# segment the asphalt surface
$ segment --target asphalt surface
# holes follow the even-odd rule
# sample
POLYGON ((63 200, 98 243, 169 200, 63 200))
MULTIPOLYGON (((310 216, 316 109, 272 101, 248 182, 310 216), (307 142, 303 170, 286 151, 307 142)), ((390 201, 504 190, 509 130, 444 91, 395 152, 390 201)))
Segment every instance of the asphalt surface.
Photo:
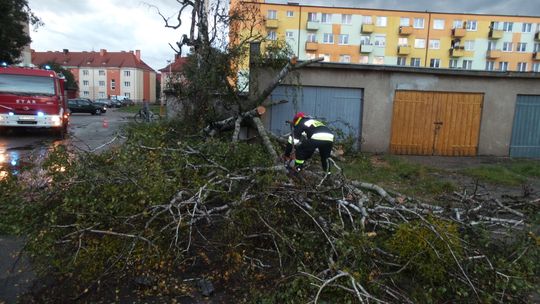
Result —
MULTIPOLYGON (((93 116, 89 114, 72 114, 67 139, 59 140, 55 135, 46 130, 31 130, 17 129, 6 132, 0 133, 0 178, 9 171, 15 175, 26 164, 32 163, 46 156, 48 151, 53 147, 59 144, 67 144, 77 149, 94 152, 98 152, 122 140, 118 135, 121 127, 130 121, 134 114, 120 112, 115 109, 111 109, 106 113, 100 116, 93 116)), ((36 276, 27 257, 22 253, 25 245, 25 238, 9 236, 0 236, 0 304, 9 303, 16 303, 17 297, 32 288, 36 288, 36 276)))

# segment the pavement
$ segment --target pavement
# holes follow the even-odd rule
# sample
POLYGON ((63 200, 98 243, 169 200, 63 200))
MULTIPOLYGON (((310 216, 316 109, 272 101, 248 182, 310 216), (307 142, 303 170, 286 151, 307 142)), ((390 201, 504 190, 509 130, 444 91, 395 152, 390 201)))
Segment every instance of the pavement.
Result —
POLYGON ((25 240, 20 238, 3 236, 4 237, 0 237, 0 303, 16 303, 18 296, 30 289, 34 283, 36 276, 26 255, 22 253, 25 245, 25 240))

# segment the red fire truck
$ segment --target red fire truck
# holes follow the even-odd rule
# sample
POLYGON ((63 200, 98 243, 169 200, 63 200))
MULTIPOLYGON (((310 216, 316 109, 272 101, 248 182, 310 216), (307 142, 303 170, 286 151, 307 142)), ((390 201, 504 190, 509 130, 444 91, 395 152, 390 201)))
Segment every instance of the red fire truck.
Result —
POLYGON ((64 91, 65 78, 51 70, 16 67, 12 67, 2 64, 0 67, 0 129, 15 127, 50 128, 63 139, 66 134, 69 118, 69 112, 67 107, 67 103, 64 91))

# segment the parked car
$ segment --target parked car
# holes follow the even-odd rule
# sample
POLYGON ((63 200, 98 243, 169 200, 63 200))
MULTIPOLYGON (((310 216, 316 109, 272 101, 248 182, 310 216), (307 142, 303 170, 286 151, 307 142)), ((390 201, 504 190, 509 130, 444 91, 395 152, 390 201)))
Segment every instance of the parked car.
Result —
POLYGON ((69 99, 68 102, 68 107, 71 113, 88 113, 94 115, 101 115, 102 113, 106 113, 107 109, 103 104, 101 104, 95 103, 88 99, 85 99, 82 98, 78 99, 69 99))
POLYGON ((95 103, 105 105, 107 107, 111 107, 112 105, 112 100, 108 99, 97 99, 93 102, 95 103))
POLYGON ((109 100, 111 101, 111 107, 118 108, 122 107, 123 105, 122 101, 114 99, 109 100))
POLYGON ((122 101, 125 107, 126 106, 131 106, 135 105, 134 101, 128 98, 123 99, 122 101))

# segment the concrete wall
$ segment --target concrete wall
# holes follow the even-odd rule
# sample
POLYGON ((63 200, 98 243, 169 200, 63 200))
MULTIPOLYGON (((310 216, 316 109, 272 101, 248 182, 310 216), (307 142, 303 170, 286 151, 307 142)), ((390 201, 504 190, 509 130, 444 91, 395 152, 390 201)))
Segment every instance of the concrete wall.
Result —
MULTIPOLYGON (((421 69, 356 65, 345 65, 328 63, 322 63, 310 66, 294 73, 299 73, 299 82, 304 86, 318 86, 356 88, 364 88, 364 100, 362 134, 363 143, 360 150, 368 152, 389 152, 393 107, 393 102, 395 90, 409 90, 484 93, 484 102, 482 114, 478 155, 508 156, 517 94, 540 95, 540 74, 526 73, 510 73, 465 71, 434 69, 421 69)), ((269 72, 259 74, 259 87, 263 88, 273 74, 269 72)), ((282 84, 298 83, 297 77, 288 77, 282 84)))

